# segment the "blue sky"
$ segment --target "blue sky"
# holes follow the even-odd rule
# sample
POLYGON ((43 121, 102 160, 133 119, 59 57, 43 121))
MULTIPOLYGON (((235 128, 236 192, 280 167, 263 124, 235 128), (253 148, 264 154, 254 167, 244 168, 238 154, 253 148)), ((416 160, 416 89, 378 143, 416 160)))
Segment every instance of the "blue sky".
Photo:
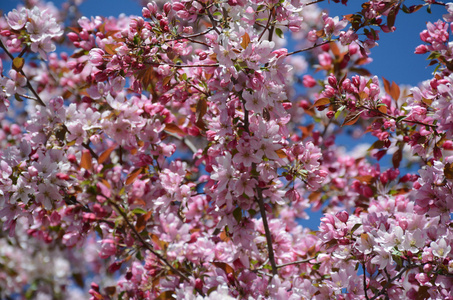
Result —
MULTIPOLYGON (((395 22, 396 31, 392 33, 381 33, 380 36, 379 46, 372 49, 371 56, 375 61, 365 67, 373 74, 384 77, 390 81, 394 81, 399 84, 408 84, 415 85, 424 80, 431 78, 434 67, 427 67, 428 63, 426 60, 427 55, 414 55, 415 47, 421 44, 419 33, 426 28, 426 23, 429 22, 433 23, 442 18, 442 15, 446 13, 446 9, 438 5, 432 5, 432 14, 428 14, 426 8, 421 9, 415 13, 411 14, 406 14, 400 11, 395 22)), ((330 11, 340 16, 361 10, 360 4, 364 1, 349 0, 346 7, 340 4, 323 2, 319 5, 324 8, 329 8, 330 11)), ((409 6, 422 3, 422 1, 405 1, 406 6, 409 6)))

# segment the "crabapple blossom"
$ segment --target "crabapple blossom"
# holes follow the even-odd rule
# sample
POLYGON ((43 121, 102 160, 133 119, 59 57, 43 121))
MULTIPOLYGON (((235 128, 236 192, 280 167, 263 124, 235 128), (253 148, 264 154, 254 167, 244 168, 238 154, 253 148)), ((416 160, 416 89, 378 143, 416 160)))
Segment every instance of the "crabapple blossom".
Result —
POLYGON ((79 13, 79 0, 64 4, 61 10, 40 0, 32 0, 0 17, 0 226, 0 298, 75 299, 371 299, 449 299, 453 285, 452 221, 453 204, 453 130, 452 5, 428 0, 408 8, 400 1, 363 1, 361 11, 341 18, 320 9, 315 1, 301 0, 263 1, 259 0, 142 2, 144 7, 133 16, 83 18, 79 13), (432 77, 417 86, 405 87, 369 73, 363 66, 371 61, 378 39, 395 30, 398 11, 410 14, 429 5, 442 5, 446 11, 443 21, 427 22, 414 53, 427 55, 435 69, 432 77), (351 151, 341 147, 341 137, 350 134, 354 136, 364 135, 368 144, 351 151), (317 230, 306 228, 298 221, 311 217, 309 208, 323 211, 317 230))

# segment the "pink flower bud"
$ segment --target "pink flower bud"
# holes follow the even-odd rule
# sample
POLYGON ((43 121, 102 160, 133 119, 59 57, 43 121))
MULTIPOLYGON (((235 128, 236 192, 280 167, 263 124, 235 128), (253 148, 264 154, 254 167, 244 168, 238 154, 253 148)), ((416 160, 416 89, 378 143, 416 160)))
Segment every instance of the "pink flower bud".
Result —
POLYGON ((335 112, 333 111, 328 111, 326 114, 327 118, 331 119, 335 116, 335 112))
POLYGON ((453 150, 453 142, 451 140, 447 140, 443 143, 442 147, 447 150, 453 150))
POLYGON ((414 53, 417 54, 424 54, 428 52, 428 49, 426 45, 421 45, 417 46, 414 53))
POLYGON ((148 10, 145 6, 143 9, 142 7, 142 16, 145 18, 151 18, 151 14, 149 10, 149 8, 148 10))
POLYGON ((199 278, 198 277, 195 281, 195 288, 198 290, 202 290, 203 286, 203 283, 201 279, 199 278))
POLYGON ((337 212, 335 216, 342 222, 346 223, 348 221, 349 215, 346 211, 339 211, 341 212, 337 212))
POLYGON ((147 4, 147 7, 151 14, 154 15, 157 13, 157 6, 155 2, 154 1, 152 2, 147 4))
POLYGON ((315 86, 316 84, 316 82, 314 78, 310 75, 304 75, 303 78, 303 85, 308 88, 311 88, 315 86))
POLYGON ((424 273, 418 273, 415 277, 420 284, 423 285, 424 285, 430 281, 430 279, 428 275, 424 273))
POLYGON ((184 4, 183 4, 179 2, 174 2, 172 6, 173 10, 177 11, 184 10, 185 10, 185 8, 184 4))
POLYGON ((163 9, 166 15, 168 15, 172 9, 172 4, 168 2, 166 4, 165 2, 163 9))

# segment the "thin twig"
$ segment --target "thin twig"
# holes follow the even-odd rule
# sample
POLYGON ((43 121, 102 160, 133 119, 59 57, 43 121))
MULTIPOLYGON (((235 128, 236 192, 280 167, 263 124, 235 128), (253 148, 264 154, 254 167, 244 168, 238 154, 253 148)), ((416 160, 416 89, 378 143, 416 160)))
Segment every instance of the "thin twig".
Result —
POLYGON ((189 39, 205 35, 206 34, 215 29, 212 27, 203 32, 195 34, 184 36, 180 36, 172 39, 166 40, 164 40, 165 43, 178 40, 185 39, 189 39))
MULTIPOLYGON (((22 69, 20 69, 19 72, 21 75, 25 77, 26 81, 26 85, 36 98, 36 102, 42 106, 46 106, 31 84, 28 78, 22 69)), ((10 58, 13 62, 14 61, 14 57, 8 50, 1 40, 0 41, 0 46, 10 58)))
MULTIPOLYGON (((206 11, 209 18, 210 19, 214 30, 220 35, 222 33, 218 30, 217 26, 217 22, 212 15, 210 11, 210 8, 205 7, 205 11, 206 11)), ((203 4, 202 2, 201 4, 203 4)))
POLYGON ((291 52, 286 54, 286 56, 288 56, 303 52, 311 50, 315 48, 329 43, 335 40, 328 40, 330 41, 325 41, 319 44, 317 44, 313 45, 313 46, 298 50, 291 52))
POLYGON ((316 264, 314 263, 309 262, 314 259, 316 258, 310 258, 308 259, 302 260, 286 263, 278 265, 276 265, 276 268, 280 268, 285 267, 291 265, 307 263, 312 264, 316 264))
POLYGON ((163 63, 149 62, 151 63, 146 63, 146 64, 154 66, 165 65, 167 65, 171 67, 180 68, 198 67, 217 67, 220 65, 218 64, 197 64, 191 65, 181 64, 177 65, 173 64, 163 63))
POLYGON ((307 6, 311 5, 325 1, 323 0, 315 0, 317 1, 313 1, 306 4, 304 5, 307 6))
POLYGON ((269 15, 266 26, 265 27, 260 35, 258 39, 260 41, 263 36, 269 27, 273 13, 274 8, 273 7, 269 13, 269 15))
MULTIPOLYGON (((190 282, 189 278, 174 267, 160 254, 154 250, 148 242, 146 242, 140 234, 132 224, 131 224, 126 215, 122 210, 119 205, 114 202, 109 198, 103 195, 102 195, 115 209, 122 217, 125 221, 128 226, 133 232, 136 237, 137 237, 144 247, 152 253, 162 262, 166 265, 175 273, 183 279, 188 282, 190 282)), ((197 292, 204 297, 204 293, 200 289, 196 288, 197 292)))
MULTIPOLYGON (((397 275, 390 279, 382 289, 380 292, 370 299, 371 300, 376 300, 379 296, 383 295, 394 281, 398 279, 402 276, 404 272, 408 271, 408 270, 416 267, 420 267, 422 265, 408 265, 400 271, 397 275)), ((365 292, 366 294, 366 291, 365 292)))
POLYGON ((370 300, 367 293, 366 275, 366 267, 364 262, 362 263, 363 273, 363 285, 365 297, 368 300, 370 300))
MULTIPOLYGON (((359 107, 364 108, 370 111, 381 114, 381 115, 394 120, 396 121, 399 118, 390 115, 381 111, 377 109, 373 109, 368 107, 364 105, 363 105, 359 107)), ((411 123, 420 125, 425 126, 431 127, 435 130, 437 127, 437 125, 429 124, 413 120, 403 119, 401 119, 400 122, 411 123)))

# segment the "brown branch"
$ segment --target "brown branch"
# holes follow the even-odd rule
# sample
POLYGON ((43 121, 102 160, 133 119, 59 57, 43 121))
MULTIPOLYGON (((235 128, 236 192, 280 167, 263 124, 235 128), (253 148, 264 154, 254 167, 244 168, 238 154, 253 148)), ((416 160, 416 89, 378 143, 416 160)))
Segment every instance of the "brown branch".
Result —
MULTIPOLYGON (((21 75, 25 77, 26 81, 26 85, 36 98, 36 103, 37 101, 39 105, 46 107, 45 103, 42 100, 33 87, 30 82, 30 81, 22 69, 20 69, 19 72, 21 75)), ((8 50, 1 40, 0 41, 0 46, 10 58, 13 62, 14 61, 14 57, 8 50)), ((21 55, 23 55, 22 52, 21 55)))
POLYGON ((303 52, 311 50, 315 48, 329 43, 336 40, 328 40, 330 41, 325 41, 319 44, 317 44, 313 45, 313 46, 298 50, 291 52, 286 54, 286 56, 288 56, 303 52))
MULTIPOLYGON (((398 118, 394 116, 392 116, 377 109, 370 108, 364 105, 362 105, 358 108, 363 108, 373 112, 381 114, 381 115, 394 120, 396 121, 398 118)), ((437 125, 429 124, 413 120, 403 119, 401 119, 400 122, 411 123, 420 125, 425 126, 432 127, 434 130, 437 129, 437 125)))
POLYGON ((175 41, 183 39, 189 39, 187 40, 197 37, 202 36, 208 33, 213 30, 214 30, 214 27, 211 27, 203 32, 190 35, 184 36, 175 37, 175 38, 167 40, 164 40, 164 43, 175 41))
MULTIPOLYGON (((190 279, 180 271, 174 267, 160 254, 154 250, 148 242, 146 242, 140 234, 132 224, 131 224, 126 215, 122 210, 120 206, 107 197, 105 195, 101 194, 115 209, 121 216, 125 221, 128 227, 132 230, 134 234, 146 249, 155 255, 159 260, 170 268, 173 272, 179 276, 184 280, 190 283, 190 279)), ((202 290, 196 288, 197 292, 204 297, 205 296, 202 290)))
MULTIPOLYGON (((208 16, 211 21, 213 27, 212 27, 220 36, 221 34, 221 33, 217 27, 217 22, 214 18, 210 11, 210 7, 209 9, 206 5, 205 7, 205 11, 206 11, 208 16)), ((203 5, 205 3, 202 3, 198 1, 196 1, 203 5)))
POLYGON ((306 4, 304 5, 307 6, 319 3, 325 1, 323 0, 317 0, 315 1, 310 2, 306 4))
POLYGON ((258 40, 262 40, 261 39, 269 27, 273 13, 274 8, 273 7, 269 13, 269 15, 266 26, 265 27, 259 37, 258 40))
POLYGON ((217 67, 220 65, 218 64, 196 64, 192 65, 182 64, 178 65, 172 64, 164 63, 148 62, 150 63, 146 63, 146 64, 154 66, 165 65, 167 65, 171 67, 180 68, 198 67, 217 67))
MULTIPOLYGON (((387 290, 394 281, 400 278, 403 274, 405 272, 413 268, 421 266, 422 265, 408 265, 400 271, 397 275, 390 279, 382 289, 380 292, 370 299, 371 300, 375 300, 382 295, 386 293, 387 290)), ((365 292, 366 294, 366 291, 365 292)))
POLYGON ((366 267, 364 262, 362 263, 363 273, 363 284, 364 292, 366 300, 370 300, 367 293, 366 276, 366 267))
POLYGON ((317 264, 315 263, 311 263, 310 261, 316 258, 310 258, 308 259, 302 260, 286 263, 278 265, 276 265, 276 268, 280 268, 285 267, 291 265, 307 263, 314 265, 312 264, 317 264))
POLYGON ((267 220, 266 212, 263 199, 262 190, 260 187, 257 187, 256 190, 258 194, 258 203, 260 208, 260 212, 263 222, 263 226, 265 230, 268 252, 269 260, 271 264, 272 270, 272 274, 274 275, 278 275, 277 266, 275 262, 273 247, 272 242, 272 238, 267 220))

